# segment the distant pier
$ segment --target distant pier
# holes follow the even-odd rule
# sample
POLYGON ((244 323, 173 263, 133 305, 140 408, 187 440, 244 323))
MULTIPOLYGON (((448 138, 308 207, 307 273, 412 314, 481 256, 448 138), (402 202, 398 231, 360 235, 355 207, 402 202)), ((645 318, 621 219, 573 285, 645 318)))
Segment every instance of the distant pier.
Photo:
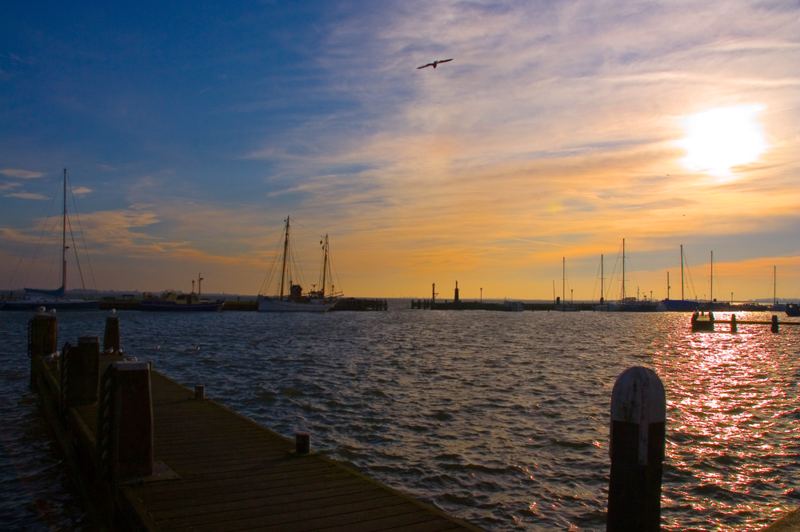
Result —
POLYGON ((734 313, 728 320, 719 320, 714 317, 713 312, 706 313, 704 312, 700 313, 696 312, 691 316, 691 328, 692 332, 725 332, 725 328, 717 329, 717 325, 728 326, 731 333, 738 332, 739 325, 756 325, 769 326, 772 333, 778 333, 781 326, 800 326, 800 321, 780 321, 777 315, 772 315, 771 320, 739 320, 734 313))
MULTIPOLYGON (((384 311, 388 309, 388 303, 386 299, 366 298, 343 297, 338 299, 330 311, 384 311)), ((140 310, 141 299, 127 298, 107 298, 100 301, 99 308, 105 310, 140 310)), ((256 299, 250 298, 243 299, 238 298, 225 300, 221 308, 222 311, 257 311, 258 303, 256 299)))
POLYGON ((509 300, 500 302, 468 301, 461 300, 457 301, 422 299, 411 299, 411 309, 448 310, 478 310, 501 311, 590 311, 595 309, 597 303, 576 303, 563 305, 559 303, 533 303, 509 300))

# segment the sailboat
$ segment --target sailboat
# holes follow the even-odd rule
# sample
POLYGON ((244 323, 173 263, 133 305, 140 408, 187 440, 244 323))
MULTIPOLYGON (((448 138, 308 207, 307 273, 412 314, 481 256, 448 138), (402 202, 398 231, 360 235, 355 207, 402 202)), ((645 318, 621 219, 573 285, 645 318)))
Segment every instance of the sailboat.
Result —
POLYGON ((578 309, 572 302, 568 304, 566 302, 566 266, 565 257, 562 257, 562 295, 558 302, 556 309, 560 311, 569 312, 578 311, 578 309))
POLYGON ((322 245, 323 255, 322 284, 320 290, 312 291, 304 296, 302 286, 293 282, 290 269, 290 216, 286 217, 283 238, 283 250, 281 256, 281 267, 279 291, 278 295, 265 295, 259 294, 257 304, 257 311, 262 312, 326 312, 336 304, 336 298, 332 290, 326 296, 327 275, 330 271, 328 239, 326 234, 322 245), (288 283, 288 293, 285 293, 285 288, 288 283))
POLYGON ((680 245, 681 273, 681 300, 673 300, 669 298, 669 280, 668 283, 668 293, 667 298, 661 301, 660 305, 662 310, 669 311, 675 311, 692 312, 699 309, 699 304, 697 301, 685 300, 684 293, 684 261, 683 244, 680 245))
POLYGON ((621 299, 616 302, 610 303, 604 310, 615 312, 654 312, 659 310, 659 305, 651 300, 641 300, 636 297, 626 295, 626 255, 625 240, 623 237, 622 242, 622 271, 621 294, 621 299))
POLYGON ((0 303, 0 310, 31 310, 40 307, 63 310, 74 310, 95 309, 99 307, 98 300, 66 299, 67 265, 66 255, 68 247, 66 243, 66 235, 68 223, 67 204, 67 172, 66 167, 63 172, 63 193, 61 263, 61 287, 54 289, 24 288, 25 298, 17 300, 7 300, 0 303))

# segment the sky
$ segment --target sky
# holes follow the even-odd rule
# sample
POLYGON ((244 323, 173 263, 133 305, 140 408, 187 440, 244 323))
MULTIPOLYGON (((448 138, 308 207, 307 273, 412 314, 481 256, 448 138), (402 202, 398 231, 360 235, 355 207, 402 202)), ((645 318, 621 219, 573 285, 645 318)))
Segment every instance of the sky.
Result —
POLYGON ((626 295, 660 298, 680 296, 680 246, 685 247, 685 298, 709 298, 712 250, 714 298, 797 298, 800 290, 800 5, 795 1, 504 1, 136 2, 25 2, 5 1, 0 26, 0 289, 59 286, 61 173, 67 168, 72 195, 68 201, 81 267, 70 264, 68 286, 111 290, 191 290, 191 280, 202 274, 204 291, 246 294, 275 291, 264 285, 278 251, 285 218, 291 216, 293 253, 305 288, 319 281, 321 235, 329 234, 335 286, 349 296, 425 297, 435 282, 441 298, 451 297, 456 280, 464 299, 550 299, 555 295, 584 301, 621 296, 621 249, 625 238, 626 295), (436 69, 417 66, 452 57, 436 69))

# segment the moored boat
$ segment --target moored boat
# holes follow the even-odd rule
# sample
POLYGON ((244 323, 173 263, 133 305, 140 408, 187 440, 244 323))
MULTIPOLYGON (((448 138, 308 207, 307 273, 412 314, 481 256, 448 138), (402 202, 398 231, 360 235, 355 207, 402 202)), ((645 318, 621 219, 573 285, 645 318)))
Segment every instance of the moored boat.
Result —
POLYGON ((63 199, 62 222, 61 261, 61 286, 55 289, 24 288, 24 297, 20 299, 5 299, 0 304, 0 310, 33 310, 43 306, 48 309, 67 310, 87 310, 99 308, 99 301, 71 298, 66 298, 67 274, 67 261, 66 254, 68 249, 66 235, 68 226, 72 236, 71 225, 68 220, 67 203, 67 172, 66 167, 63 171, 63 199))
POLYGON ((258 312, 325 312, 329 310, 338 302, 332 288, 329 293, 325 290, 330 278, 329 248, 327 234, 321 243, 323 251, 323 262, 321 288, 304 295, 302 286, 297 283, 293 283, 290 268, 290 216, 286 217, 283 238, 283 250, 281 254, 281 271, 278 295, 258 295, 257 308, 258 312), (288 279, 289 288, 288 294, 284 294, 284 288, 288 279))
POLYGON ((147 298, 138 303, 136 308, 143 311, 180 312, 209 312, 220 311, 224 303, 222 300, 215 300, 201 299, 202 281, 205 279, 198 273, 197 285, 198 291, 194 293, 194 280, 192 280, 192 292, 188 294, 169 291, 163 292, 160 298, 147 298))
POLYGON ((787 303, 785 306, 785 312, 787 316, 792 317, 800 317, 800 306, 796 303, 787 303))
POLYGON ((189 311, 202 312, 212 312, 221 310, 223 303, 221 300, 213 301, 192 301, 187 299, 191 295, 182 294, 178 294, 178 297, 174 299, 157 299, 143 300, 138 304, 137 309, 144 311, 170 311, 185 312, 189 311))
POLYGON ((699 302, 688 300, 681 300, 665 299, 660 302, 661 310, 667 311, 684 312, 692 312, 699 309, 699 302))

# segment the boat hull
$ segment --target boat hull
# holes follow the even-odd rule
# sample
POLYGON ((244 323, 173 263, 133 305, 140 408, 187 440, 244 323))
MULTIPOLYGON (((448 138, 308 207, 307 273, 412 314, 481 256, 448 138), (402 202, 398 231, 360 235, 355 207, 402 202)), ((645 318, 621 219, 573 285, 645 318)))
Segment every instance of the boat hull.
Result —
POLYGON ((699 303, 695 301, 687 300, 676 300, 666 299, 661 301, 661 305, 664 311, 668 311, 685 312, 692 312, 699 309, 699 303))
POLYGON ((792 317, 800 317, 800 305, 791 303, 785 306, 785 312, 787 316, 792 317))
POLYGON ((325 312, 331 309, 335 302, 331 302, 320 300, 301 301, 301 302, 275 299, 271 298, 259 298, 257 309, 260 312, 325 312))
POLYGON ((608 312, 656 312, 660 310, 659 304, 651 301, 638 301, 626 302, 628 301, 620 303, 609 303, 595 307, 596 310, 608 312))

